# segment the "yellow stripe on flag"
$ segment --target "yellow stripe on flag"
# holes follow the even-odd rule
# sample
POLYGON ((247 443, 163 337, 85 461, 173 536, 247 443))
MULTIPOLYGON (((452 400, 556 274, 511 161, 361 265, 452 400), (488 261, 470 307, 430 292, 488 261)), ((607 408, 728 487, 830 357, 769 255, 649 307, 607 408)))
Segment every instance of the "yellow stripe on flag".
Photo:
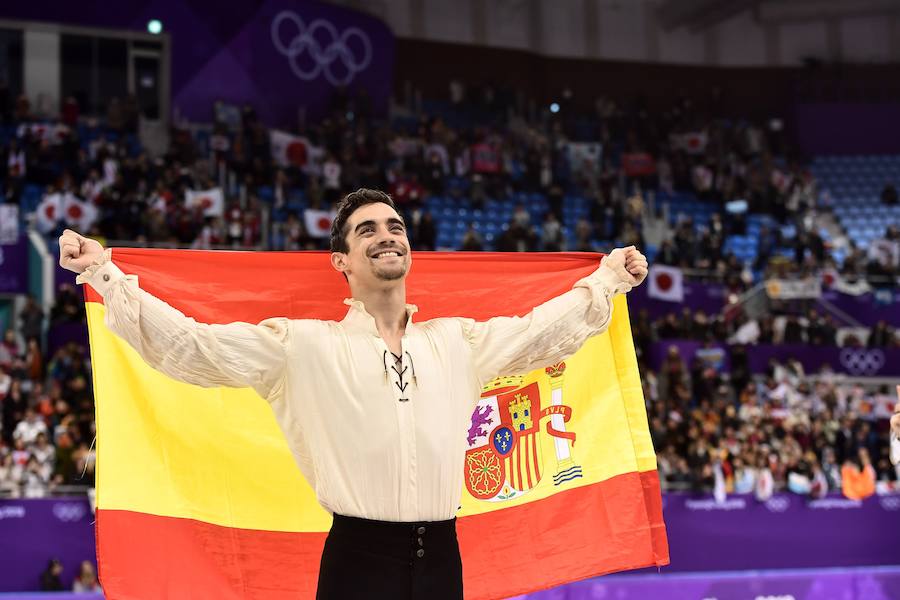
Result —
POLYGON ((118 451, 101 453, 97 474, 97 508, 127 510, 156 515, 189 518, 225 526, 275 531, 323 531, 329 529, 331 518, 317 503, 312 489, 301 476, 267 402, 250 389, 204 388, 176 381, 148 366, 133 348, 108 330, 104 323, 105 306, 90 301, 87 306, 97 402, 97 421, 104 423, 102 444, 118 451))
MULTIPOLYGON (((103 323, 105 306, 90 301, 87 305, 96 386, 98 421, 105 424, 102 443, 116 453, 104 452, 98 466, 98 509, 127 510, 162 516, 188 518, 230 527, 289 532, 327 531, 332 518, 317 504, 313 490, 302 478, 268 404, 250 389, 202 388, 178 382, 149 367, 128 344, 111 333, 103 323)), ((565 426, 578 437, 571 449, 584 475, 566 484, 566 489, 590 485, 625 473, 655 470, 656 464, 644 413, 639 377, 627 364, 617 365, 614 356, 634 353, 627 318, 614 319, 610 331, 589 340, 577 354, 567 360, 563 403, 572 408, 572 419, 565 426)), ((520 497, 503 502, 483 502, 464 492, 461 516, 479 514, 541 500, 559 491, 551 477, 558 467, 552 439, 541 430, 541 479, 536 487, 520 497)), ((530 373, 522 384, 538 381, 542 399, 550 399, 550 381, 543 370, 530 373)), ((618 296, 615 311, 627 312, 624 296, 618 296)))

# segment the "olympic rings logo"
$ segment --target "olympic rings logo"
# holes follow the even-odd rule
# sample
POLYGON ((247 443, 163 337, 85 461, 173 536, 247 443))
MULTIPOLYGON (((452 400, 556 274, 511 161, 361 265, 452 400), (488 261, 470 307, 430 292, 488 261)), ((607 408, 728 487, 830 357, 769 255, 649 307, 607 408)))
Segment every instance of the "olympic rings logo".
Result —
POLYGON ((846 348, 840 352, 840 362, 848 371, 851 375, 873 375, 879 372, 885 363, 885 354, 879 349, 874 349, 870 350, 846 348))
POLYGON ((790 506, 790 501, 787 497, 781 496, 774 496, 765 502, 765 506, 769 511, 778 513, 785 512, 790 506))
POLYGON ((52 509, 53 514, 61 521, 66 522, 72 522, 79 521, 86 515, 86 509, 82 504, 74 503, 55 503, 52 509))
POLYGON ((900 510, 900 498, 896 495, 889 495, 885 496, 881 496, 879 499, 880 504, 883 509, 889 511, 895 511, 900 510))
POLYGON ((372 46, 368 35, 356 27, 350 27, 339 35, 336 27, 331 23, 323 19, 315 19, 307 26, 299 16, 290 10, 281 11, 273 20, 271 27, 271 36, 274 45, 279 52, 287 57, 293 73, 302 80, 311 81, 323 74, 328 82, 335 86, 348 85, 356 75, 368 67, 372 58, 372 46), (282 37, 282 25, 287 22, 297 31, 289 42, 285 43, 282 37), (307 55, 311 59, 312 65, 304 68, 298 63, 298 59, 307 55), (354 40, 359 47, 356 52, 349 46, 354 40), (319 40, 327 37, 330 41, 324 47, 319 40), (336 73, 333 67, 339 62, 343 68, 336 73))

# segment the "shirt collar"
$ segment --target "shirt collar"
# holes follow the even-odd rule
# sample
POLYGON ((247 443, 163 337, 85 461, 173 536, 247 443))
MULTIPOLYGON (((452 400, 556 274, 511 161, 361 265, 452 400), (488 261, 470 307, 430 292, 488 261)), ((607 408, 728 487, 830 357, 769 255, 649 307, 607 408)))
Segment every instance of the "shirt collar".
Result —
MULTIPOLYGON (((363 330, 380 336, 374 317, 366 311, 363 301, 352 298, 347 298, 342 302, 350 307, 345 317, 342 322, 344 326, 363 330)), ((408 333, 413 324, 413 315, 419 310, 417 306, 412 304, 405 304, 407 315, 406 330, 408 333)))

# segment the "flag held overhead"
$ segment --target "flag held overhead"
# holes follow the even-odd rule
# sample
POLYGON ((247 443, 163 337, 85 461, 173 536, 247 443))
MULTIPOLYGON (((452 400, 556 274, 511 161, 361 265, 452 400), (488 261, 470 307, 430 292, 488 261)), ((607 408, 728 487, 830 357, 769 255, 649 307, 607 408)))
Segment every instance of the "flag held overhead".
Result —
MULTIPOLYGON (((105 308, 97 291, 86 287, 98 426, 97 517, 98 561, 101 580, 108 597, 314 598, 321 550, 332 517, 318 505, 313 487, 303 479, 268 403, 251 389, 202 388, 177 381, 149 367, 130 346, 110 332, 104 324, 105 308)), ((550 365, 526 374, 510 374, 485 385, 469 422, 458 432, 474 460, 466 465, 466 483, 458 523, 467 599, 503 598, 609 572, 669 563, 655 457, 650 439, 624 296, 618 295, 608 331, 592 338, 563 364, 550 365)), ((259 322, 270 317, 341 319, 347 283, 330 267, 326 253, 263 253, 114 249, 112 258, 125 273, 138 277, 142 288, 197 320, 208 323, 259 322)), ((408 284, 409 300, 421 306, 422 320, 459 315, 481 320, 500 315, 524 315, 537 305, 564 292, 597 267, 597 255, 573 254, 540 255, 421 253, 408 284)))

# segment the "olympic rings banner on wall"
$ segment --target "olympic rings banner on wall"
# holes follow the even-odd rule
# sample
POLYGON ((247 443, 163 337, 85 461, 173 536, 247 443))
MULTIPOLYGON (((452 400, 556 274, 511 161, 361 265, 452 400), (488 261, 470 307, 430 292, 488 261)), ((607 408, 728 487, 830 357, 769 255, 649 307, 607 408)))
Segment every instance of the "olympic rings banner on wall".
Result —
POLYGON ((385 24, 373 17, 340 7, 312 2, 295 3, 284 0, 271 0, 261 5, 220 49, 175 95, 174 102, 185 115, 208 116, 210 106, 218 99, 239 105, 249 101, 267 124, 290 127, 297 123, 298 109, 303 108, 310 118, 324 113, 333 97, 340 92, 352 97, 364 91, 370 110, 385 111, 393 79, 394 37, 385 24))
POLYGON ((299 109, 304 109, 308 118, 323 116, 336 92, 343 86, 351 97, 364 90, 367 97, 362 108, 382 114, 386 111, 393 83, 395 39, 389 28, 376 17, 343 7, 310 0, 302 2, 275 0, 223 4, 214 0, 160 3, 65 3, 38 0, 4 6, 5 18, 86 26, 145 31, 149 19, 158 19, 171 39, 171 84, 173 107, 190 121, 211 122, 214 103, 219 100, 234 105, 253 105, 261 119, 270 126, 293 128, 297 125, 299 109))
MULTIPOLYGON (((880 348, 821 346, 802 344, 757 344, 745 346, 749 368, 752 373, 765 373, 769 367, 769 361, 774 358, 782 363, 790 359, 798 359, 808 373, 815 373, 824 365, 828 365, 835 372, 853 376, 878 377, 900 377, 900 348, 880 348)), ((652 344, 650 349, 649 364, 654 370, 662 367, 670 348, 677 348, 686 365, 690 365, 695 357, 701 358, 705 363, 719 371, 730 372, 730 349, 728 345, 720 343, 709 344, 691 340, 662 340, 652 344)))

